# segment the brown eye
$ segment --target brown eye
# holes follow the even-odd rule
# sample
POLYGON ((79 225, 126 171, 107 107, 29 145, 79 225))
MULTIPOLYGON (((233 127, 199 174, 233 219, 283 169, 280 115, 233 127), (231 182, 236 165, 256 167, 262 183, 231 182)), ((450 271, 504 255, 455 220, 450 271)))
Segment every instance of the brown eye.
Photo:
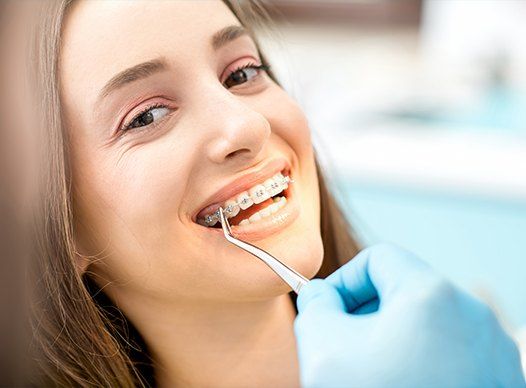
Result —
POLYGON ((228 77, 224 83, 224 86, 227 88, 242 84, 252 79, 258 75, 261 70, 268 70, 269 66, 263 65, 256 66, 256 65, 249 64, 249 65, 239 68, 232 72, 228 77))
POLYGON ((125 126, 125 130, 141 127, 147 126, 151 124, 155 121, 163 117, 170 112, 167 107, 159 106, 157 107, 153 107, 135 116, 131 122, 125 126))

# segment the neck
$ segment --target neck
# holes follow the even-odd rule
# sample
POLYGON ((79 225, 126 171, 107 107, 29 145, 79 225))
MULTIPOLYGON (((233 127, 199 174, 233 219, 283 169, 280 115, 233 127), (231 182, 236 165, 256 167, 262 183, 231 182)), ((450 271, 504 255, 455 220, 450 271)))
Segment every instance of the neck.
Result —
POLYGON ((293 323, 295 316, 294 307, 289 295, 285 294, 266 301, 223 304, 207 304, 197 303, 173 306, 156 306, 150 303, 141 304, 142 311, 133 311, 131 319, 143 336, 151 351, 155 362, 156 384, 161 387, 187 386, 242 387, 249 385, 254 386, 292 387, 299 386, 299 377, 293 323))

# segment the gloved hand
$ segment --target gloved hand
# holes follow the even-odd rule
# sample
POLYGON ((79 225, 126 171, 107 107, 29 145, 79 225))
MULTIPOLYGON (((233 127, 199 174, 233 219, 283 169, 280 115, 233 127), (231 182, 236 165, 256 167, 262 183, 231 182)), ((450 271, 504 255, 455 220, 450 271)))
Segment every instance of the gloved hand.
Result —
POLYGON ((299 313, 295 323, 302 387, 357 387, 526 387, 520 364, 520 357, 516 345, 504 331, 491 310, 484 304, 454 286, 409 252, 390 245, 380 245, 364 250, 344 266, 324 280, 315 279, 301 289, 297 302, 299 313))

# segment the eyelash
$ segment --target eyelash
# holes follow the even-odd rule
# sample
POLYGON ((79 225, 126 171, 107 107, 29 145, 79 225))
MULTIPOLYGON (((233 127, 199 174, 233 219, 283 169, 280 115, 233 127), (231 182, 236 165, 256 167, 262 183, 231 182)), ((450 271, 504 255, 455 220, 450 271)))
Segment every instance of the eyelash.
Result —
MULTIPOLYGON (((246 64, 241 66, 238 66, 235 70, 231 71, 225 81, 225 82, 234 74, 239 71, 246 69, 251 68, 259 70, 263 70, 267 72, 270 70, 270 65, 263 63, 261 65, 257 65, 252 62, 250 62, 246 64)), ((223 85, 225 84, 224 82, 223 85)))
POLYGON ((139 112, 130 120, 119 129, 119 132, 127 132, 136 129, 143 131, 144 131, 144 128, 151 128, 155 127, 158 123, 159 120, 155 121, 151 124, 145 126, 132 128, 131 126, 134 121, 144 114, 151 110, 158 108, 165 108, 169 109, 169 108, 166 104, 158 103, 154 103, 156 104, 149 105, 147 106, 139 112))
MULTIPOLYGON (((151 124, 145 126, 139 127, 131 127, 132 123, 136 120, 142 115, 146 113, 151 110, 158 108, 165 108, 170 109, 167 105, 161 103, 158 103, 147 106, 139 112, 130 120, 119 128, 119 132, 121 136, 130 131, 137 129, 143 132, 148 128, 148 130, 153 129, 157 125, 159 120, 155 121, 151 124)), ((259 70, 269 71, 270 65, 264 63, 257 65, 251 62, 241 66, 238 66, 235 70, 231 71, 223 84, 225 87, 225 82, 235 73, 245 69, 251 68, 259 70)))

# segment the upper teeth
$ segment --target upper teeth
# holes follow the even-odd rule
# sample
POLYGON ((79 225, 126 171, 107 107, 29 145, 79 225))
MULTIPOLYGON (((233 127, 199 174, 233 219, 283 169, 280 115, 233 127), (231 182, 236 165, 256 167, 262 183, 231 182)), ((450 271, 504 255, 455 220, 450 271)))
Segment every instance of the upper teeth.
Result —
MULTIPOLYGON (((287 176, 283 176, 280 172, 278 174, 260 184, 254 186, 248 190, 241 193, 235 197, 226 201, 224 205, 223 209, 227 218, 231 218, 237 215, 241 209, 244 210, 248 208, 254 204, 258 204, 279 193, 288 188, 288 184, 293 181, 287 176)), ((207 226, 214 226, 219 220, 219 209, 215 213, 204 216, 204 224, 207 226)))

